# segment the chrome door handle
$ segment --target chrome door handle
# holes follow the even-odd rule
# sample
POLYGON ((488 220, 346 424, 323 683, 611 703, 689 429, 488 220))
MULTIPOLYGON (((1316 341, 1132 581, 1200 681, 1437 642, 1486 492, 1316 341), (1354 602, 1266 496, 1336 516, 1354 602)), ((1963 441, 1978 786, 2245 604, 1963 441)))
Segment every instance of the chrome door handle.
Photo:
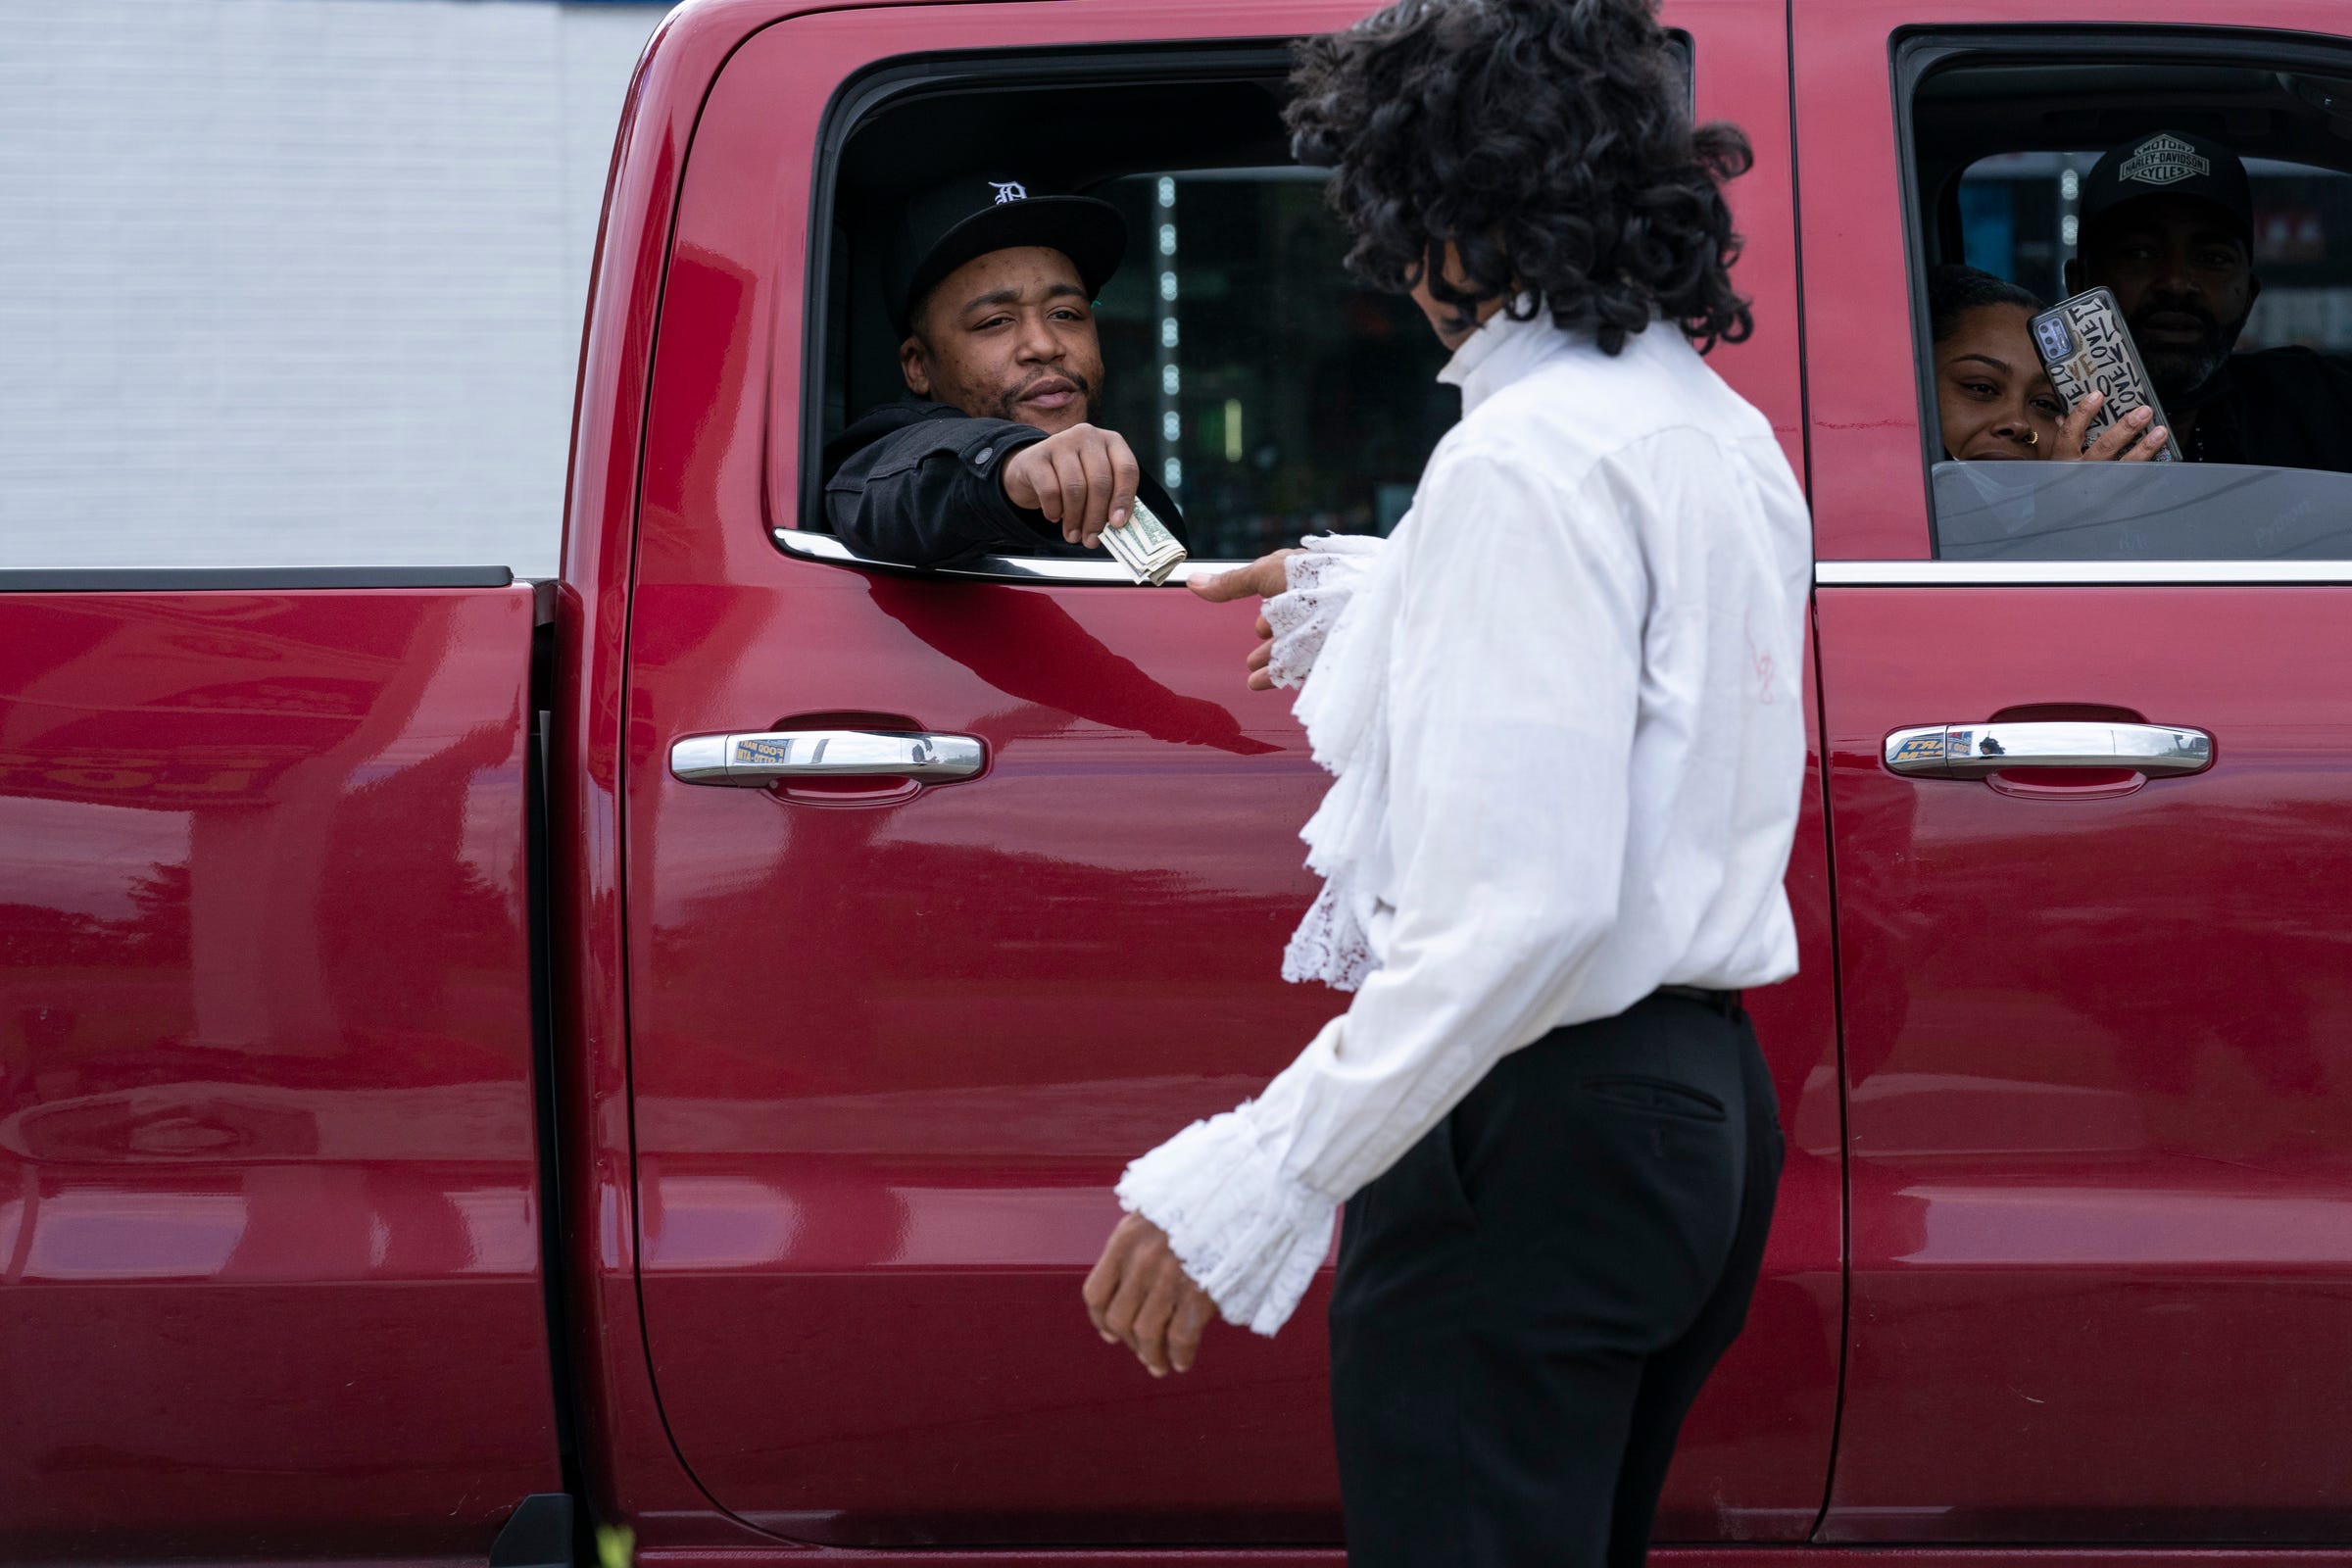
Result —
POLYGON ((670 771, 688 783, 756 787, 811 778, 885 777, 934 781, 966 778, 980 772, 986 757, 983 743, 975 737, 916 732, 825 729, 693 736, 675 741, 670 752, 670 771))
POLYGON ((1886 739, 1883 758, 1889 770, 1908 776, 1980 779, 1997 771, 2026 768, 2126 769, 2152 776, 2180 775, 2202 771, 2213 763, 2212 736, 2198 729, 2136 723, 2059 720, 1920 726, 1896 730, 1886 739))

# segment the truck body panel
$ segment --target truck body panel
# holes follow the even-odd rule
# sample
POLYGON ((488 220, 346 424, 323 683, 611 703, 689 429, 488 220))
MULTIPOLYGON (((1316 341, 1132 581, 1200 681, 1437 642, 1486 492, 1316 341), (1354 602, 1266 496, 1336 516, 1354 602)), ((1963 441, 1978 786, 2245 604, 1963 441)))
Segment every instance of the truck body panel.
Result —
MULTIPOLYGON (((776 21, 730 52, 696 122, 663 277, 643 444, 619 769, 639 1298, 662 1415, 690 1471, 723 1508, 777 1537, 840 1544, 1337 1540, 1319 1289, 1276 1342, 1223 1333, 1191 1377, 1152 1386, 1092 1337, 1077 1288, 1117 1212, 1108 1190, 1127 1157, 1253 1093, 1347 999, 1278 979, 1280 946, 1314 894, 1295 835, 1324 788, 1283 696, 1247 694, 1234 674, 1251 613, 1170 591, 929 581, 808 561, 780 551, 768 531, 799 516, 808 211, 828 104, 916 35, 941 55, 1191 39, 1273 38, 1346 24, 1352 5, 1189 7, 1060 1, 847 10, 776 21), (850 722, 979 737, 988 771, 963 783, 855 794, 706 787, 670 774, 669 748, 689 736, 850 722)), ((1792 870, 1812 978, 1757 1000, 1794 1137, 1781 1221, 1749 1336, 1694 1416, 1660 1532, 1669 1539, 1802 1539, 1820 1508, 1836 1404, 1840 1200, 1824 848, 1813 809, 1792 870)), ((1764 166, 1738 189, 1750 229, 1743 281, 1766 301, 1758 341, 1718 351, 1723 368, 1794 443, 1802 423, 1789 361, 1795 289, 1783 84, 1773 74, 1733 68, 1782 48, 1778 11, 1699 2, 1670 13, 1692 37, 1702 110, 1759 125, 1764 166)))
POLYGON ((533 594, 514 588, 23 593, 0 596, 0 1267, 5 1267, 10 1417, 0 1424, 0 1556, 434 1554, 476 1546, 524 1494, 561 1490, 551 1390, 533 1120, 524 774, 533 594))
MULTIPOLYGON (((2130 62, 2147 74, 2126 119, 2097 99, 2033 106, 2086 163, 2182 90, 2173 65, 2256 50, 2242 65, 2337 73, 2352 65, 2344 8, 2317 0, 2083 4, 2059 17, 2032 0, 1834 0, 1794 7, 1821 662, 1838 882, 1851 1209, 1851 1313, 1837 1473, 1821 1538, 1833 1542, 2320 1545, 2352 1538, 2352 1494, 2332 1458, 2351 1437, 2352 1231, 2344 1127, 2352 1016, 2342 837, 2352 772, 2343 677, 2352 575, 2341 561, 2261 561, 2265 504, 2251 496, 2211 530, 2212 561, 2127 558, 2020 563, 1973 582, 1975 562, 1938 560, 1924 471, 1913 285, 1919 258, 1907 192, 1901 46, 1926 28, 1984 50, 1984 78, 2074 46, 2108 73, 2130 62), (2191 726, 2212 737, 2213 767, 2186 777, 2022 770, 1976 781, 1898 777, 1882 755, 1892 731, 2000 715, 2191 726)), ((2014 107, 1989 94, 1978 111, 2015 145, 2014 107)), ((2175 110, 2183 124, 2218 124, 2202 100, 2175 110)), ((2224 139, 2260 134, 2247 116, 2224 139)))
MULTIPOLYGON (((829 115, 879 69, 1033 54, 1082 73, 1089 50, 1278 41, 1353 22, 1367 0, 989 0, 926 5, 705 0, 671 14, 642 60, 617 134, 583 339, 561 581, 532 590, 486 580, 0 579, 0 1559, 477 1562, 522 1496, 564 1490, 635 1531, 648 1563, 938 1560, 1337 1563, 1320 1293, 1273 1343, 1219 1329, 1189 1377, 1155 1384, 1089 1332, 1078 1301, 1124 1159, 1253 1092, 1346 999, 1276 979, 1281 942, 1314 891, 1294 836, 1323 787, 1284 699, 1241 689, 1250 610, 1118 585, 929 579, 779 549, 804 514, 829 115), (958 783, 742 789, 687 783, 667 763, 681 738, 853 722, 978 738, 988 766, 958 783)), ((2226 1542, 2343 1540, 2340 1219, 2341 909, 2328 838, 2343 807, 2334 587, 1941 582, 1924 501, 1902 172, 1887 63, 1917 9, 1887 0, 1666 0, 1691 50, 1698 114, 1742 124, 1757 165, 1731 187, 1758 329, 1712 361, 1769 418, 1811 486, 1825 584, 1809 648, 1807 787, 1788 877, 1803 972, 1750 1000, 1783 1105, 1789 1162, 1750 1325, 1690 1418, 1659 1522, 1663 1561, 1828 1563, 1838 1542, 1895 1544, 1926 1568, 2146 1561, 2160 1543, 2230 1568, 2267 1560, 2226 1542), (2212 727, 2223 760, 2209 776, 2084 792, 1895 777, 1876 753, 1889 728, 2055 703, 2212 727)), ((2345 29, 2320 0, 2266 0, 2230 18, 2322 43, 2345 29)), ((2185 28, 2212 20, 2211 0, 2097 4, 2093 22, 2185 28)), ((2025 0, 1956 0, 1933 21, 2044 26, 2025 0)))

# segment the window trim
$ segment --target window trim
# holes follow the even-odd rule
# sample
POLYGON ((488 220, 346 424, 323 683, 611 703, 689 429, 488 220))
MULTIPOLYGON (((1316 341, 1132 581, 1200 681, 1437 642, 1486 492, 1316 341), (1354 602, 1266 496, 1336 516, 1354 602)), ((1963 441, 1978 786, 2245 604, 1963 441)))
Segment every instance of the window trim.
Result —
MULTIPOLYGON (((841 565, 911 575, 1038 584, 1045 583, 1073 586, 1141 587, 1116 561, 1005 555, 981 556, 960 566, 920 567, 862 556, 833 534, 780 526, 770 530, 775 545, 801 559, 841 565)), ((1167 585, 1181 585, 1195 572, 1222 571, 1249 564, 1240 559, 1190 559, 1177 564, 1163 581, 1167 585)))
MULTIPOLYGON (((2083 60, 2124 64, 2172 60, 2277 70, 2305 65, 2342 74, 2352 68, 2352 44, 2334 36, 2247 27, 2179 26, 2162 24, 2057 24, 1902 28, 1890 37, 1896 156, 1909 296, 1929 560, 1941 561, 1932 474, 1940 444, 1926 281, 1925 229, 1919 185, 1914 108, 1919 89, 1928 78, 1962 62, 1978 65, 2083 60)), ((1999 581, 2083 581, 2046 574, 2050 564, 2038 564, 2045 575, 2030 578, 2000 577, 1999 581)), ((2245 578, 2208 575, 2191 579, 2132 577, 2127 580, 2240 581, 2245 578)), ((2251 580, 2334 580, 2276 573, 2251 580)), ((2339 568, 2328 564, 2336 576, 2352 578, 2352 561, 2339 568)), ((2151 563, 2177 568, 2182 562, 2151 563)))
POLYGON ((2222 585, 2302 585, 2352 584, 2352 561, 2200 561, 1971 562, 1935 560, 1817 561, 1813 580, 1817 588, 1873 587, 2222 585))

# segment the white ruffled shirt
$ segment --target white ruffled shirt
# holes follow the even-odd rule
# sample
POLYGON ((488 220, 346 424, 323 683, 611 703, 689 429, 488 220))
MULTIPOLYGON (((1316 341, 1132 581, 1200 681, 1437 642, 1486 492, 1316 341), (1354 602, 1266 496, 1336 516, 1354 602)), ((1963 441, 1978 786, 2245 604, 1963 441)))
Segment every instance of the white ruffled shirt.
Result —
POLYGON ((1810 526, 1800 491, 1767 420, 1717 377, 1670 323, 1654 323, 1610 358, 1586 337, 1497 314, 1461 346, 1440 378, 1462 388, 1465 413, 1429 459, 1411 511, 1389 539, 1314 538, 1288 564, 1289 592, 1268 602, 1277 682, 1304 683, 1296 704, 1316 760, 1336 777, 1302 835, 1324 888, 1285 954, 1284 975, 1354 990, 1354 999, 1253 1102, 1191 1126, 1129 1166, 1117 1189, 1122 1205, 1152 1220, 1228 1320, 1270 1336, 1288 1319, 1328 1250, 1335 1212, 1458 1103, 1499 1057, 1559 1026, 1619 1013, 1664 983, 1740 990, 1787 978, 1797 960, 1784 886, 1803 767, 1802 640, 1810 572, 1810 526))

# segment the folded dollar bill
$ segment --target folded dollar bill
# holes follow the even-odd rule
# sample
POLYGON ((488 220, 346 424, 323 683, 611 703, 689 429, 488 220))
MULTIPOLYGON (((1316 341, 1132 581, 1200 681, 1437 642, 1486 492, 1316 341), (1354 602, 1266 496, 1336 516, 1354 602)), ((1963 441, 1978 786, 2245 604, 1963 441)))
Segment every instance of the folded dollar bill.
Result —
POLYGON ((1140 498, 1133 503, 1128 521, 1121 527, 1105 527, 1100 540, 1139 583, 1163 584, 1176 565, 1187 560, 1187 551, 1140 498))

